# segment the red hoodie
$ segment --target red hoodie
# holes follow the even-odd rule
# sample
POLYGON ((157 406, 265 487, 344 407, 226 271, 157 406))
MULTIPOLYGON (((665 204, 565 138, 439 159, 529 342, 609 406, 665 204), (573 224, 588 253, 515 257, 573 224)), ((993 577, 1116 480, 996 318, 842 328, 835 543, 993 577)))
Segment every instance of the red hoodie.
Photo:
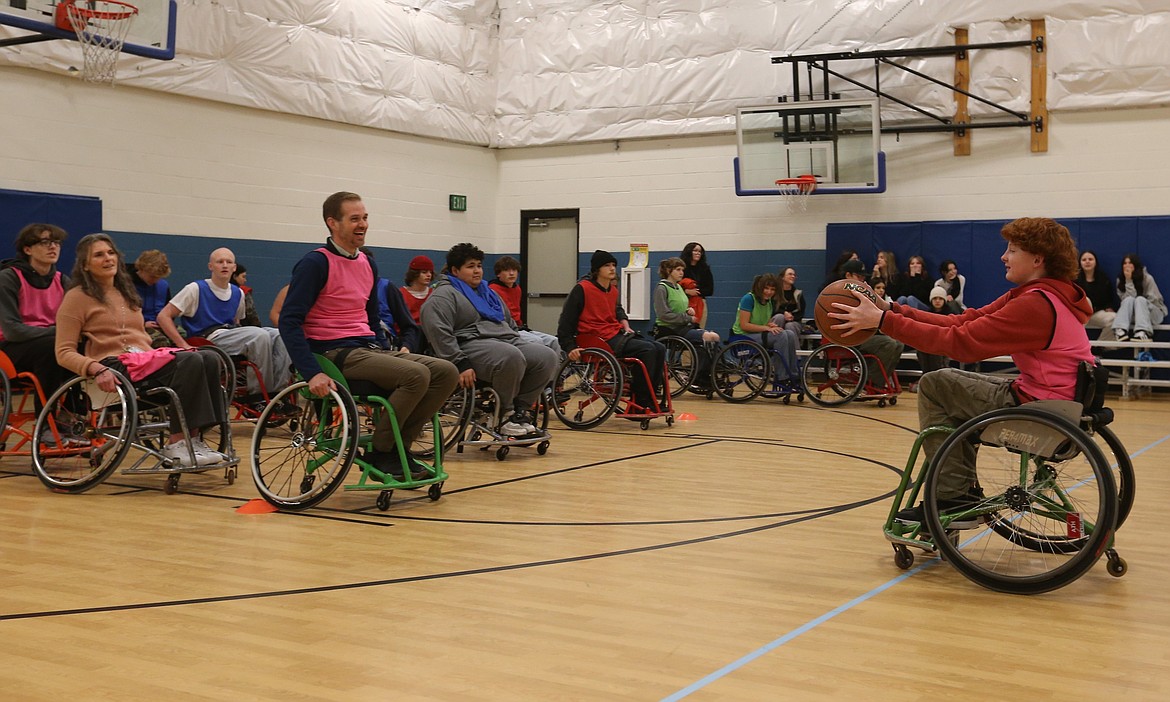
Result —
POLYGON ((1078 361, 1092 359, 1091 349, 1082 324, 1093 314, 1091 304, 1083 291, 1071 282, 1046 277, 1015 287, 987 306, 969 309, 958 315, 937 315, 894 303, 883 317, 880 327, 883 332, 925 353, 944 355, 962 362, 974 362, 1000 355, 1012 355, 1021 371, 1021 378, 1016 381, 1017 388, 1024 391, 1025 399, 1071 399, 1074 388, 1078 361), (1053 306, 1056 302, 1063 303, 1060 310, 1053 306))

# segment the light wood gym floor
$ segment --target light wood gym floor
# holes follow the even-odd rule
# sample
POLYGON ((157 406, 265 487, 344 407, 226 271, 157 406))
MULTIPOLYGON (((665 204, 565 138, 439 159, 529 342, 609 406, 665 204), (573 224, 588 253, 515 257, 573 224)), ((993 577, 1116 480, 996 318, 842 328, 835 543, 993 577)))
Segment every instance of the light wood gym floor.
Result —
MULTIPOLYGON (((49 493, 31 473, 24 458, 0 462, 0 698, 7 700, 783 700, 1091 699, 1162 700, 1170 698, 1170 559, 1157 531, 1170 501, 1170 404, 1166 397, 1113 403, 1116 430, 1135 458, 1137 503, 1116 544, 1130 567, 1125 578, 1109 577, 1102 562, 1072 586, 1037 597, 1008 596, 983 589, 919 551, 912 571, 898 571, 880 530, 917 424, 914 394, 891 408, 856 402, 836 411, 763 399, 741 406, 689 397, 675 408, 699 418, 644 430, 617 418, 590 432, 567 431, 557 422, 548 455, 516 448, 503 463, 484 451, 451 456, 444 497, 434 504, 420 492, 397 492, 388 513, 374 509, 374 492, 340 492, 307 514, 240 515, 235 508, 257 496, 246 462, 231 488, 218 473, 182 477, 179 495, 163 494, 163 477, 115 477, 91 492, 75 496, 49 493)), ((239 424, 235 446, 246 452, 251 427, 239 424)))

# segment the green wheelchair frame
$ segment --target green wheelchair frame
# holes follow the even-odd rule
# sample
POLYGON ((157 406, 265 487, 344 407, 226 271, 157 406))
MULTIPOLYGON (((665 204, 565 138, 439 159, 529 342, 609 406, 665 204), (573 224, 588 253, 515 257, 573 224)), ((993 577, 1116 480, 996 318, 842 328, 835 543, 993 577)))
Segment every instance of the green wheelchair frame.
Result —
POLYGON ((1132 508, 1134 493, 1133 466, 1123 445, 1106 425, 1096 425, 1080 403, 1069 401, 1040 401, 990 412, 955 427, 934 426, 924 429, 915 440, 882 531, 893 547, 895 566, 905 570, 915 563, 910 547, 937 553, 969 579, 990 589, 1016 594, 1038 594, 1068 585, 1089 570, 1102 554, 1107 556, 1107 571, 1116 578, 1125 574, 1128 565, 1113 547, 1114 536, 1132 508), (975 452, 980 493, 968 506, 943 510, 937 505, 938 467, 956 451, 975 452), (938 434, 946 435, 932 462, 915 469, 925 438, 938 434), (922 523, 897 521, 896 513, 921 501, 926 516, 922 523))
POLYGON ((258 419, 251 446, 253 478, 262 498, 279 509, 294 511, 306 509, 320 503, 341 487, 351 466, 356 463, 361 471, 358 482, 344 486, 345 490, 378 490, 376 505, 382 511, 388 509, 393 490, 427 488, 427 495, 432 502, 441 498, 444 481, 449 477, 443 467, 442 433, 438 414, 432 418, 433 454, 429 463, 414 459, 426 468, 427 477, 415 480, 408 468, 401 479, 380 470, 362 458, 357 449, 369 450, 372 446, 374 426, 384 413, 388 413, 401 466, 409 465, 393 406, 369 384, 361 381, 347 381, 333 362, 317 354, 316 361, 337 386, 326 395, 318 398, 309 391, 308 382, 299 377, 288 387, 275 396, 258 419), (294 404, 301 410, 292 416, 274 411, 284 403, 294 404))

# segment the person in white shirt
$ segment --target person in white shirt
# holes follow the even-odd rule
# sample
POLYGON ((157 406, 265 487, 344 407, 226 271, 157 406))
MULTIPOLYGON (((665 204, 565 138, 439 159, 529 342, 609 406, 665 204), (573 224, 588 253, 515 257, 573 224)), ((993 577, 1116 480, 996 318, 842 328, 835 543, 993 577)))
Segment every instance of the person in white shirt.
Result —
MULTIPOLYGON (((205 338, 230 355, 242 355, 258 367, 266 389, 272 394, 289 383, 290 359, 277 329, 268 327, 240 327, 245 311, 244 291, 229 281, 236 268, 234 253, 228 248, 219 248, 212 252, 209 261, 210 278, 190 283, 177 293, 158 315, 159 326, 177 348, 191 348, 179 332, 174 318, 181 317, 189 336, 205 338)), ((247 373, 247 392, 260 400, 261 386, 255 374, 247 373)))

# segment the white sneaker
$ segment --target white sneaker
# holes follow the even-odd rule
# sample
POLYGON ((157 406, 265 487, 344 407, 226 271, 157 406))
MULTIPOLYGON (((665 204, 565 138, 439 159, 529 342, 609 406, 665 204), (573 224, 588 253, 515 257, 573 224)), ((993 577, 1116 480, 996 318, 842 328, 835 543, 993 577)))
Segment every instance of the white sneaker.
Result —
POLYGON ((497 431, 501 435, 507 437, 518 437, 527 436, 531 431, 531 426, 513 421, 507 421, 499 426, 497 431))
POLYGON ((228 461, 228 457, 224 454, 214 450, 209 447, 202 438, 193 438, 191 443, 196 455, 197 464, 201 466, 206 465, 212 465, 228 461))
POLYGON ((163 457, 171 460, 174 465, 180 467, 191 467, 191 457, 188 448, 188 442, 180 440, 166 445, 160 452, 163 457))
POLYGON ((1144 330, 1136 330, 1132 338, 1134 341, 1138 341, 1145 342, 1151 340, 1150 334, 1144 330))

